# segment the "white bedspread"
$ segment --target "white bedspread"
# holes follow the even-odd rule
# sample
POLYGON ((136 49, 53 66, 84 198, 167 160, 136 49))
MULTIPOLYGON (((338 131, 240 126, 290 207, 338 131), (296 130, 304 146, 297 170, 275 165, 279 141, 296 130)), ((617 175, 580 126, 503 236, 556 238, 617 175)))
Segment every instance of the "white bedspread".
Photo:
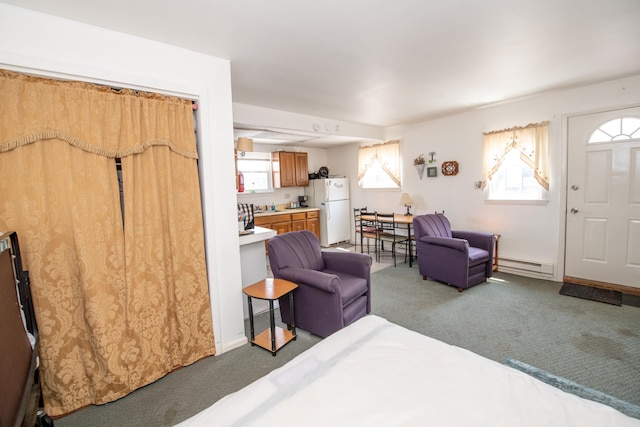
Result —
POLYGON ((629 417, 607 406, 568 394, 518 371, 468 351, 416 333, 372 314, 320 342, 285 365, 237 392, 227 396, 202 412, 183 422, 180 426, 476 426, 640 426, 640 421, 629 417))

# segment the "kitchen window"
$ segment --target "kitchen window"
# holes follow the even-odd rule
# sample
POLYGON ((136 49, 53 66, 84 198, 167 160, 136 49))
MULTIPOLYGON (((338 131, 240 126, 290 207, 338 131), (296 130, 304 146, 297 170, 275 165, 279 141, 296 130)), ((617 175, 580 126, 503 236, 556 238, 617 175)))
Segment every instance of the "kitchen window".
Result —
POLYGON ((271 153, 255 152, 245 152, 242 154, 238 153, 237 162, 238 173, 243 173, 244 185, 244 193, 263 193, 273 191, 272 180, 272 170, 271 153))

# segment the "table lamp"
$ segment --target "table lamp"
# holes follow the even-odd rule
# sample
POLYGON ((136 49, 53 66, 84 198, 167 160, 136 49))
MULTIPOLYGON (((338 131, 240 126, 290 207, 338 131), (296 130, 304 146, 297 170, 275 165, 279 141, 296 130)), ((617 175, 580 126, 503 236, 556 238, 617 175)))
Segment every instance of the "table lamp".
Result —
POLYGON ((410 212, 410 208, 413 202, 411 196, 407 193, 402 193, 400 201, 400 203, 405 205, 407 209, 405 216, 409 216, 413 215, 410 212))

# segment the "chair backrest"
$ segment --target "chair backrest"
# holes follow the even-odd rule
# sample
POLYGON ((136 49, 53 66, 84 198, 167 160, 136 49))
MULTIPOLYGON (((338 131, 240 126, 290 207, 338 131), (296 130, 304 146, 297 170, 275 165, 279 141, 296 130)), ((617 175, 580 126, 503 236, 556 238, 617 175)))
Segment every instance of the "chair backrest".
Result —
POLYGON ((359 208, 353 208, 354 214, 354 223, 356 230, 359 230, 361 222, 362 222, 361 217, 361 215, 365 215, 368 213, 367 208, 368 207, 363 207, 359 208))
POLYGON ((413 220, 414 233, 417 240, 418 239, 423 236, 440 237, 447 237, 451 238, 452 236, 451 228, 449 220, 442 214, 427 214, 423 215, 416 215, 413 220))
POLYGON ((319 240, 314 233, 307 230, 303 230, 277 235, 268 241, 268 253, 271 269, 276 279, 280 270, 286 268, 291 267, 315 270, 323 270, 325 267, 324 261, 319 240))
POLYGON ((374 219, 363 219, 361 218, 359 226, 361 230, 363 236, 369 238, 377 238, 377 234, 379 233, 378 220, 378 212, 366 212, 362 212, 362 216, 366 215, 371 218, 371 217, 374 219))
POLYGON ((381 233, 391 234, 395 236, 396 225, 395 220, 395 213, 377 213, 377 226, 381 233))

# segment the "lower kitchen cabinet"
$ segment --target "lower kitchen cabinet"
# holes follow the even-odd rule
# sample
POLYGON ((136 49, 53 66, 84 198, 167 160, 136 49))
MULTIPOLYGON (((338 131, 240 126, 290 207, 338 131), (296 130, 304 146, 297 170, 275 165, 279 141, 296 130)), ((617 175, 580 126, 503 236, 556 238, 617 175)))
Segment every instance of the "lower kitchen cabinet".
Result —
POLYGON ((264 216, 256 216, 254 219, 254 225, 269 228, 275 230, 278 234, 282 234, 288 232, 292 230, 291 225, 291 214, 283 213, 284 214, 279 214, 264 216))
POLYGON ((283 234, 292 231, 291 224, 289 221, 284 221, 280 222, 272 223, 270 228, 271 228, 276 231, 277 234, 283 234))
POLYGON ((295 213, 291 215, 291 230, 293 231, 297 231, 306 230, 307 228, 306 212, 301 212, 299 213, 295 213))
POLYGON ((270 214, 262 216, 256 216, 254 220, 254 225, 262 227, 269 228, 276 231, 277 234, 282 234, 290 231, 311 230, 320 240, 320 233, 319 210, 299 212, 270 214))
POLYGON ((319 211, 310 211, 306 213, 306 229, 313 232, 320 241, 320 228, 319 211))

